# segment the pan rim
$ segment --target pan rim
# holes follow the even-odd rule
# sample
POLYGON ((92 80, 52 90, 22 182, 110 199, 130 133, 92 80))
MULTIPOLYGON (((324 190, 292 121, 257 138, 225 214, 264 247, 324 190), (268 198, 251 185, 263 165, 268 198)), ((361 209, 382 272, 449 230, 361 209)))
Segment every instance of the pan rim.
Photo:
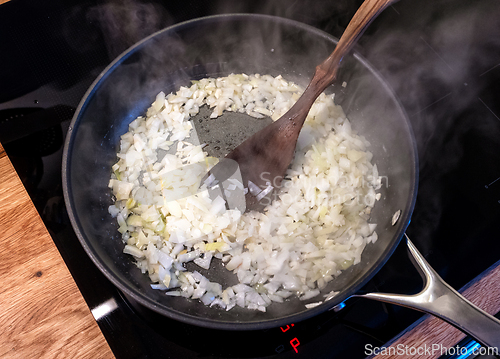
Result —
POLYGON ((71 191, 72 186, 69 172, 71 165, 69 161, 71 157, 73 140, 79 125, 80 114, 85 110, 88 101, 99 86, 114 69, 148 41, 160 34, 179 30, 194 23, 206 23, 223 20, 233 21, 242 19, 249 20, 265 19, 296 27, 319 36, 335 44, 339 41, 330 34, 309 25, 290 19, 275 16, 259 14, 223 14, 197 18, 175 24, 152 34, 133 45, 123 52, 106 67, 97 77, 87 91, 79 104, 71 122, 65 142, 63 154, 62 174, 63 192, 66 206, 71 223, 76 235, 85 251, 92 261, 99 269, 118 289, 134 299, 140 304, 164 316, 189 324, 213 329, 232 330, 258 330, 281 326, 293 322, 297 322, 310 318, 326 311, 343 302, 356 293, 375 275, 390 257, 400 242, 409 223, 415 205, 418 186, 418 159, 416 142, 414 134, 406 112, 392 89, 375 68, 363 57, 358 53, 354 51, 353 56, 375 76, 395 102, 397 110, 401 112, 405 120, 406 129, 410 135, 411 142, 410 146, 413 163, 412 169, 414 181, 410 188, 410 196, 407 200, 407 207, 401 210, 403 214, 398 223, 399 228, 397 236, 378 259, 356 283, 350 286, 348 290, 339 298, 334 298, 316 307, 283 317, 275 319, 253 321, 231 322, 193 316, 165 306, 160 306, 153 300, 129 285, 113 274, 111 270, 106 266, 86 239, 77 216, 71 191))

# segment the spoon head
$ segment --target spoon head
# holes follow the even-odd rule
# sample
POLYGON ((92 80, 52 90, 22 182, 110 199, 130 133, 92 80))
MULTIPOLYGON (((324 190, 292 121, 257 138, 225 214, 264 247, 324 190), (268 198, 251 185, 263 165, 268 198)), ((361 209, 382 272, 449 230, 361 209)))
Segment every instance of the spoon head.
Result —
POLYGON ((282 184, 285 173, 293 159, 297 140, 300 129, 292 121, 282 118, 254 134, 229 153, 224 160, 215 165, 210 172, 219 184, 229 179, 241 179, 244 189, 246 210, 261 210, 272 202, 282 184))

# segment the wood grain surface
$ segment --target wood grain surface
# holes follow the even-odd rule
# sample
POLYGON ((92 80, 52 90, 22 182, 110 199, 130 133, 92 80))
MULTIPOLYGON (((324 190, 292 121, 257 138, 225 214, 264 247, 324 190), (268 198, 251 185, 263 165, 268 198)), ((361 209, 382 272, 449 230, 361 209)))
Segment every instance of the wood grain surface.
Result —
POLYGON ((0 334, 0 358, 79 358, 114 358, 113 354, 69 272, 14 169, 0 143, 0 334))
MULTIPOLYGON (((446 353, 441 350, 453 347, 467 336, 454 327, 439 319, 430 315, 426 315, 419 321, 388 343, 383 346, 387 348, 393 347, 392 353, 387 350, 388 355, 381 355, 372 356, 372 358, 382 359, 397 358, 424 358, 428 359, 437 358, 446 353), (396 348, 402 348, 407 354, 425 347, 430 348, 427 353, 420 349, 420 355, 417 351, 414 355, 392 355, 393 352, 397 354, 396 348), (436 351, 430 351, 434 344, 436 351), (406 352, 406 348, 410 348, 406 352)), ((490 314, 495 314, 500 312, 500 261, 492 266, 474 280, 460 290, 461 294, 478 307, 490 314)))

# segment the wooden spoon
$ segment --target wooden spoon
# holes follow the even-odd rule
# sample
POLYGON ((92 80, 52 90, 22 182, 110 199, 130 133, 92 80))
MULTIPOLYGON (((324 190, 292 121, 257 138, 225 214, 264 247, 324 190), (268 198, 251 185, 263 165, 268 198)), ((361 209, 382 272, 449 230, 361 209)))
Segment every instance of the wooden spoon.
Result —
POLYGON ((280 187, 283 177, 293 158, 298 136, 309 111, 316 98, 335 80, 339 66, 343 58, 352 48, 368 26, 385 8, 398 0, 365 0, 351 20, 333 52, 324 62, 317 66, 313 77, 305 91, 292 108, 279 119, 250 137, 228 154, 225 159, 234 160, 232 161, 223 160, 209 171, 221 182, 235 172, 238 163, 244 186, 251 190, 245 196, 247 210, 260 209, 264 206, 259 203, 264 196, 280 187))

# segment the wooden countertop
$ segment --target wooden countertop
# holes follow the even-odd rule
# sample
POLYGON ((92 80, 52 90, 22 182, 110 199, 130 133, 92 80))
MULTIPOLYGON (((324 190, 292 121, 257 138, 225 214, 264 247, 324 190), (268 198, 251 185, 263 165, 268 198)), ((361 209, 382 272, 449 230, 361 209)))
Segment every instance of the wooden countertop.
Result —
POLYGON ((79 358, 114 358, 112 352, 70 274, 65 264, 14 169, 3 148, 0 143, 0 333, 0 358, 79 358))

